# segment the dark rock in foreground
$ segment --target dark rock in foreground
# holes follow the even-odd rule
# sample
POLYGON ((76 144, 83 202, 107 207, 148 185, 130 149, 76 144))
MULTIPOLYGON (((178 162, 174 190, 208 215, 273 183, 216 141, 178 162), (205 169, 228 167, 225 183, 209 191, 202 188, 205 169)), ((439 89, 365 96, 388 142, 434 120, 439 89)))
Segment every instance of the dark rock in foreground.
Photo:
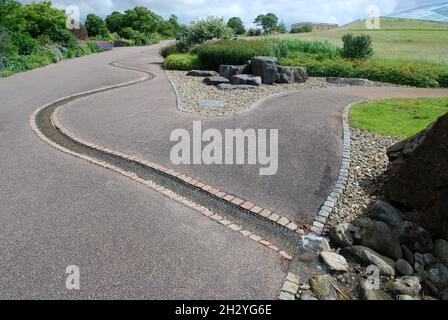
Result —
POLYGON ((216 85, 214 86, 221 84, 228 84, 230 83, 229 80, 223 77, 215 76, 217 77, 208 77, 204 78, 204 82, 208 85, 216 85))

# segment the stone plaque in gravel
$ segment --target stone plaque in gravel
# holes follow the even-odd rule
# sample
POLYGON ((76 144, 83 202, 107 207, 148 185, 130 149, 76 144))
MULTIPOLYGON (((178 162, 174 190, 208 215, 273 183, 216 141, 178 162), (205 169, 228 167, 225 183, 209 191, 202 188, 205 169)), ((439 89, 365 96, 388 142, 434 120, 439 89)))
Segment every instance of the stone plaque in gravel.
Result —
POLYGON ((203 100, 199 102, 199 106, 202 108, 222 108, 226 106, 226 102, 223 100, 203 100))

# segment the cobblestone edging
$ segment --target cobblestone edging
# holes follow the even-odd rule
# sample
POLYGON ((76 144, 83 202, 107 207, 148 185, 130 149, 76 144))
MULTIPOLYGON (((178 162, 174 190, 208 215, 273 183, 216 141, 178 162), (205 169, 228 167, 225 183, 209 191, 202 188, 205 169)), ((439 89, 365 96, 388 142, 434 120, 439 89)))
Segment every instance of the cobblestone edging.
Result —
MULTIPOLYGON (((191 185, 193 187, 201 189, 209 194, 209 196, 220 198, 253 214, 257 214, 267 221, 278 224, 292 231, 299 230, 298 226, 287 219, 280 216, 266 209, 264 209, 253 204, 221 191, 193 178, 160 165, 114 150, 102 147, 86 141, 67 130, 60 122, 57 117, 59 108, 68 102, 90 95, 143 82, 154 77, 151 73, 127 67, 123 68, 139 72, 146 72, 145 76, 137 80, 117 85, 105 87, 80 93, 59 99, 40 108, 31 115, 30 121, 30 125, 34 132, 44 141, 55 148, 63 152, 85 160, 102 167, 119 173, 154 190, 159 192, 171 199, 181 203, 209 218, 236 232, 240 233, 244 236, 274 251, 287 260, 292 260, 293 258, 289 253, 276 246, 270 242, 242 227, 204 207, 197 204, 179 195, 172 191, 149 180, 141 178, 134 173, 126 171, 107 162, 82 154, 72 151, 58 144, 45 136, 37 126, 36 117, 43 109, 51 107, 57 107, 51 115, 51 122, 53 126, 68 138, 78 143, 95 150, 132 161, 136 162, 177 179, 179 182, 191 185)), ((111 65, 121 68, 121 66, 115 63, 111 65)))
POLYGON ((339 199, 343 196, 347 186, 350 166, 351 162, 351 136, 348 117, 351 107, 360 102, 356 102, 345 107, 342 114, 343 134, 343 156, 338 178, 332 191, 321 207, 311 227, 312 232, 319 235, 322 234, 324 228, 327 222, 329 217, 333 212, 339 199))

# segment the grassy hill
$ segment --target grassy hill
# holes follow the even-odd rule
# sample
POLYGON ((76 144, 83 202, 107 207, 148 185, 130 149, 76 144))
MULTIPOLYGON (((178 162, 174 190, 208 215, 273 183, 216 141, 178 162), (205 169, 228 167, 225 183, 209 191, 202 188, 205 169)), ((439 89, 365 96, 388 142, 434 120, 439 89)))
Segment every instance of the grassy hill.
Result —
MULTIPOLYGON (((430 30, 432 31, 437 30, 441 30, 448 31, 448 23, 433 22, 429 21, 418 20, 404 19, 385 17, 381 17, 380 22, 382 30, 430 30)), ((340 27, 339 30, 353 31, 357 31, 366 30, 366 19, 362 20, 358 20, 348 24, 340 27)))
POLYGON ((422 21, 391 18, 383 18, 380 30, 366 30, 364 21, 357 21, 345 26, 332 30, 324 32, 317 32, 297 34, 287 34, 280 36, 286 38, 316 40, 325 40, 342 47, 341 38, 343 34, 350 32, 356 34, 367 34, 371 36, 373 40, 376 59, 398 60, 426 62, 441 64, 448 64, 448 24, 422 21))

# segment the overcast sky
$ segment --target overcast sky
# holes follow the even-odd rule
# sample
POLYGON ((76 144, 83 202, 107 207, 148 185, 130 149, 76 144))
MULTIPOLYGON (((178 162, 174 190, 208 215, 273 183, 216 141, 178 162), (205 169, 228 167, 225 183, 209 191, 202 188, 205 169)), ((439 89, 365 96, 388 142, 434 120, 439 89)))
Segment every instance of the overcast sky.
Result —
MULTIPOLYGON (((64 8, 68 5, 78 5, 81 10, 81 16, 83 17, 92 12, 104 17, 114 11, 123 11, 138 5, 143 5, 160 15, 166 18, 171 14, 176 14, 182 23, 189 23, 196 18, 200 17, 213 16, 228 18, 238 16, 242 18, 247 27, 251 26, 254 19, 259 13, 273 12, 289 26, 291 23, 307 21, 345 24, 369 15, 365 12, 370 4, 379 6, 381 15, 386 15, 397 10, 414 7, 419 4, 430 2, 432 0, 89 0, 52 0, 53 4, 58 7, 64 8)), ((20 2, 33 2, 30 0, 24 0, 20 2)))

